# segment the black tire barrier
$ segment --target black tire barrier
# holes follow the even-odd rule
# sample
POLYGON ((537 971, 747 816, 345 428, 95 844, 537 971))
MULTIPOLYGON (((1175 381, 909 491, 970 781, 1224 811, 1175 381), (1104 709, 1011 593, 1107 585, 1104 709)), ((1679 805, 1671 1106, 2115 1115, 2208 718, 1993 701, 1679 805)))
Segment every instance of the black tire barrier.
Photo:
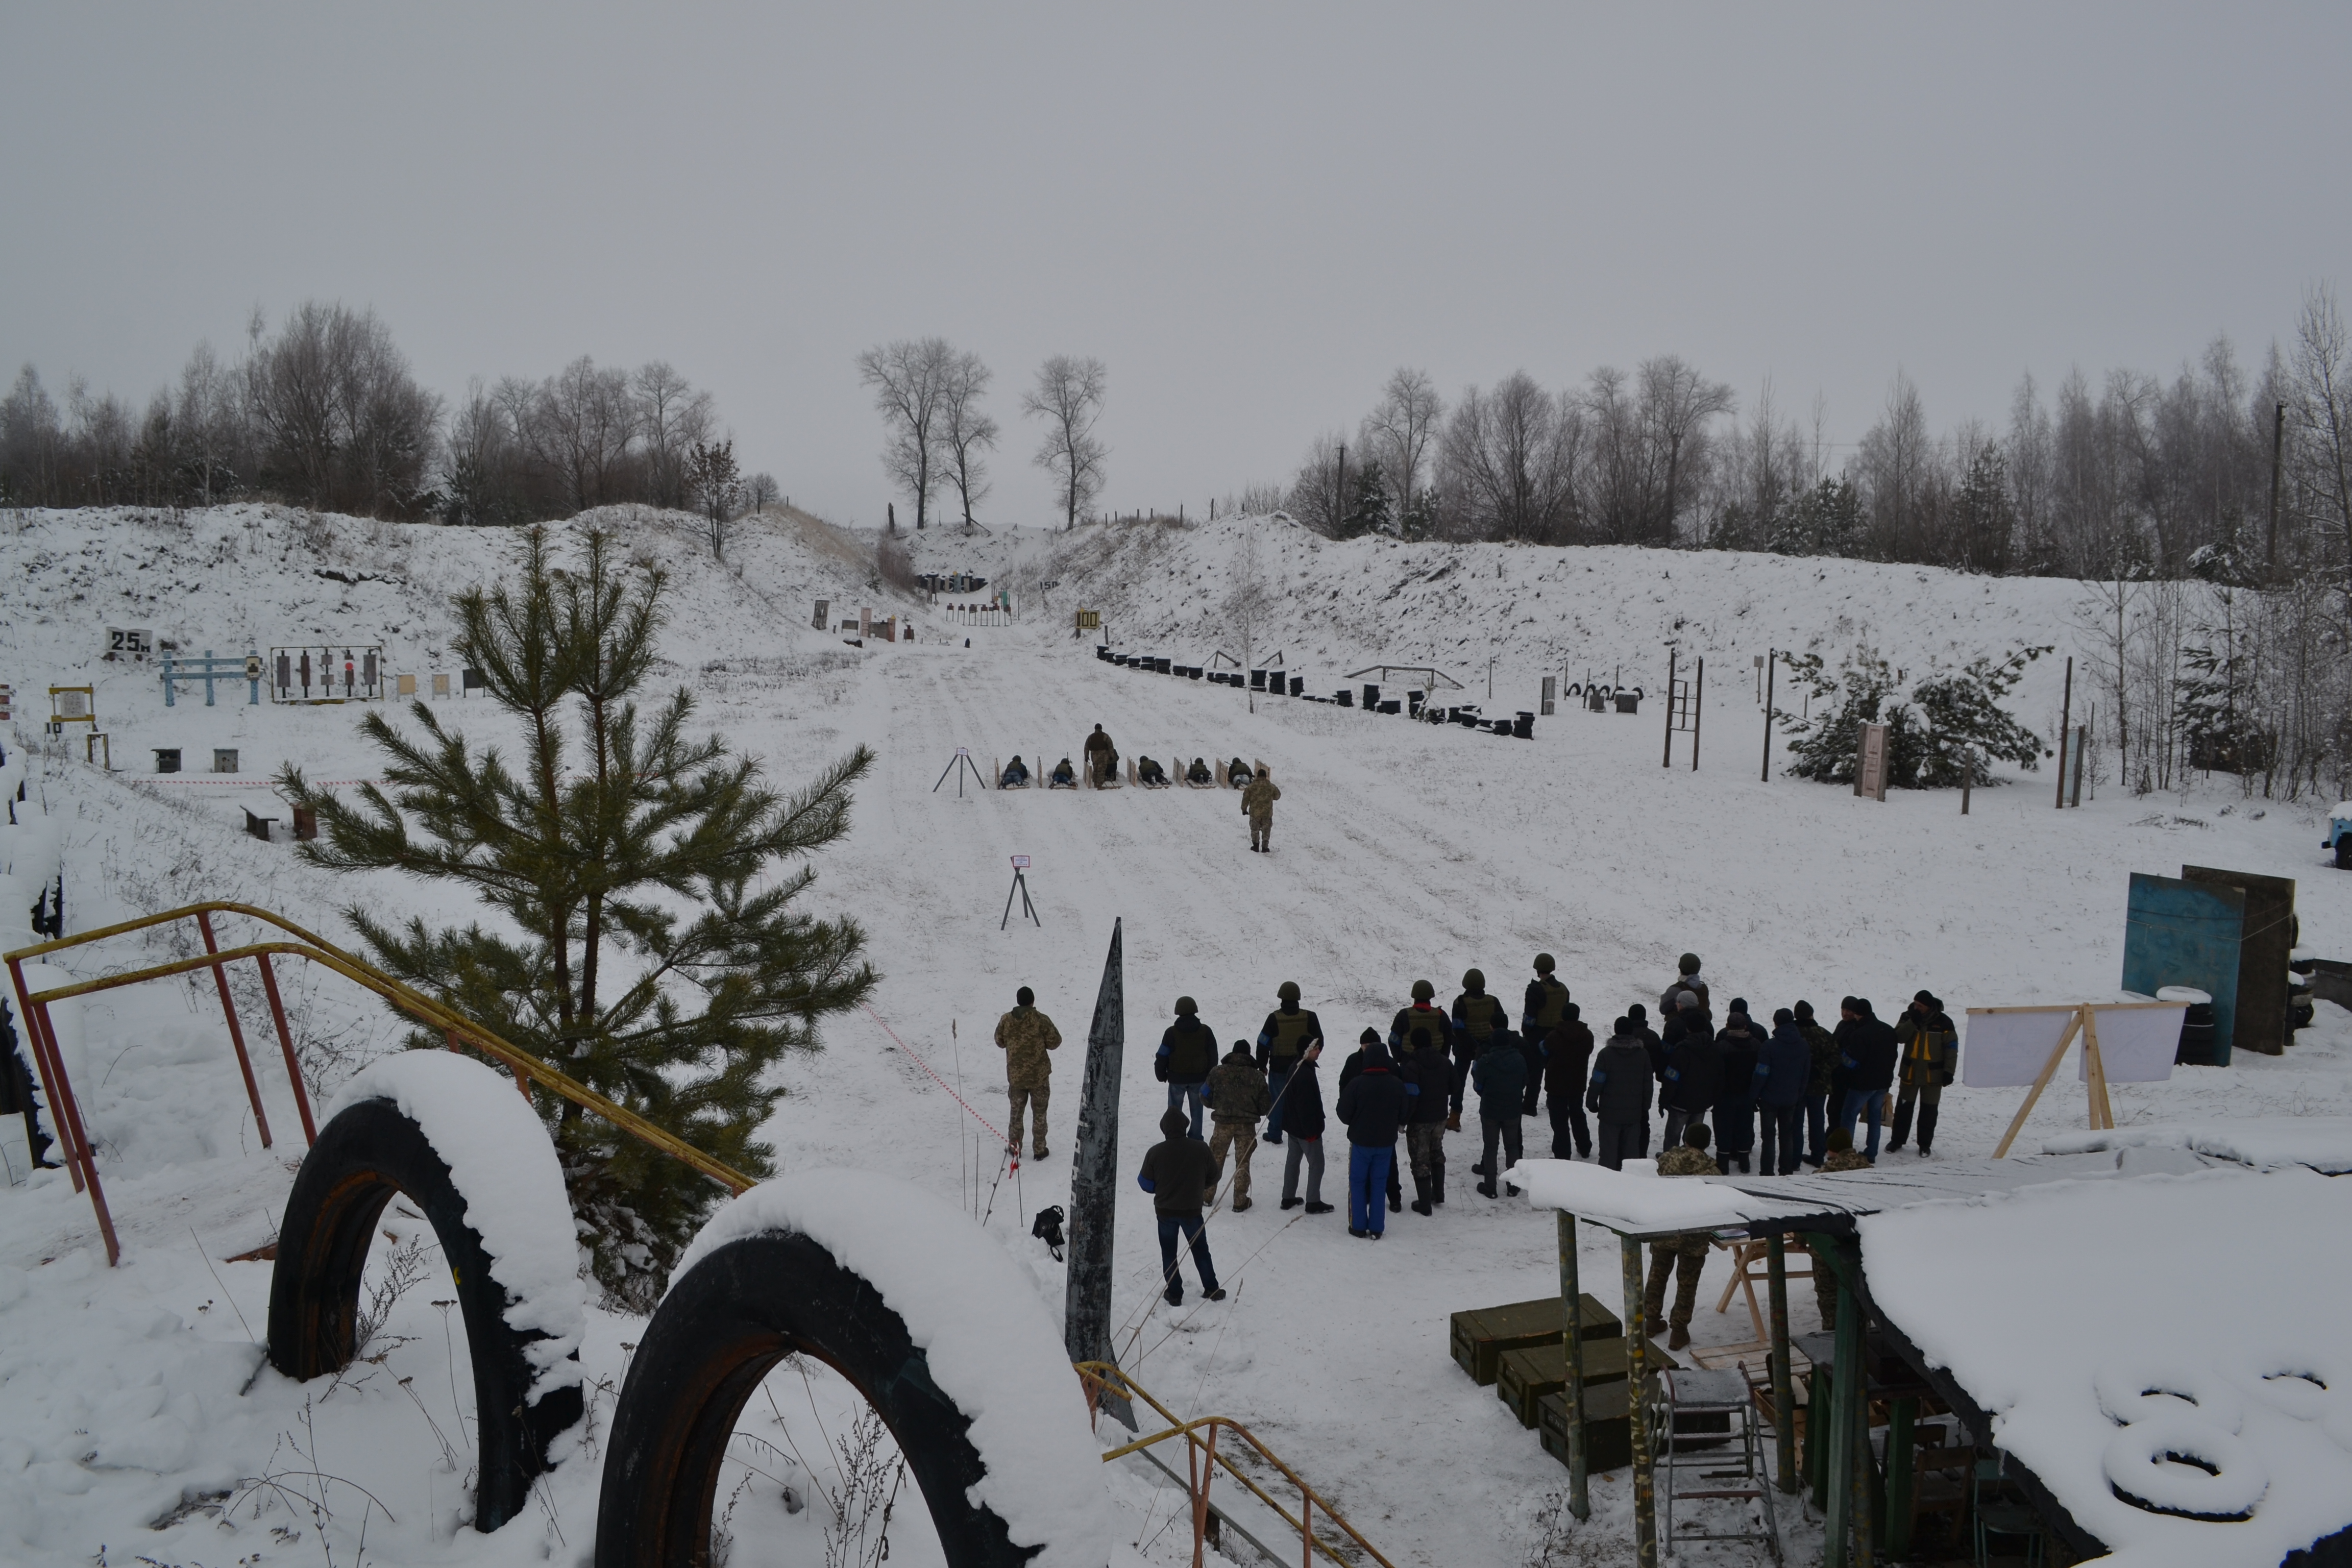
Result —
POLYGON ((389 1100, 366 1100, 341 1110, 320 1132, 296 1178, 282 1218, 271 1285, 268 1338, 270 1364, 289 1377, 303 1382, 341 1369, 352 1358, 362 1274, 380 1216, 395 1192, 407 1196, 431 1225, 451 1270, 472 1362, 478 1447, 475 1526, 493 1531, 521 1511, 532 1479, 546 1469, 549 1442, 581 1419, 583 1394, 579 1384, 548 1390, 536 1405, 529 1403, 533 1373, 525 1348, 544 1335, 511 1328, 505 1320, 508 1300, 479 1236, 466 1220, 467 1206, 447 1164, 418 1124, 389 1100))
POLYGON ((939 1386, 902 1319, 865 1279, 839 1265, 826 1247, 804 1236, 770 1231, 716 1247, 673 1283, 636 1350, 614 1416, 599 1503, 594 1568, 666 1568, 706 1560, 721 1466, 741 1409, 772 1369, 789 1352, 808 1355, 839 1371, 874 1407, 895 1438, 925 1500, 950 1568, 1016 1568, 1043 1548, 1014 1546, 1000 1516, 967 1500, 987 1468, 969 1435, 971 1420, 939 1386))

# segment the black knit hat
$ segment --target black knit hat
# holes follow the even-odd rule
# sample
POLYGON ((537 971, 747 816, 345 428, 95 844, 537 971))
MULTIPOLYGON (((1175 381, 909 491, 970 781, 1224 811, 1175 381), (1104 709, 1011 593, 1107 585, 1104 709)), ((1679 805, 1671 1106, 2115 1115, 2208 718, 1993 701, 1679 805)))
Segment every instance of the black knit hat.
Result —
POLYGON ((1793 1016, 1790 1009, 1784 1007, 1777 1010, 1773 1016, 1773 1021, 1776 1026, 1793 1023, 1793 1016))
POLYGON ((1022 1006, 1033 1005, 1034 1001, 1034 990, 1024 984, 1016 991, 1016 1005, 1022 1006))
POLYGON ((1627 1017, 1630 1021, 1638 1023, 1646 1019, 1646 1009, 1643 1004, 1635 1003, 1629 1007, 1627 1017))
POLYGON ((1814 1018, 1814 1008, 1809 1001, 1801 1000, 1794 1005, 1793 1015, 1797 1019, 1809 1020, 1814 1018))
POLYGON ((1377 1044, 1380 1040, 1380 1036, 1373 1028, 1366 1027, 1360 1036, 1360 1045, 1370 1045, 1377 1044))

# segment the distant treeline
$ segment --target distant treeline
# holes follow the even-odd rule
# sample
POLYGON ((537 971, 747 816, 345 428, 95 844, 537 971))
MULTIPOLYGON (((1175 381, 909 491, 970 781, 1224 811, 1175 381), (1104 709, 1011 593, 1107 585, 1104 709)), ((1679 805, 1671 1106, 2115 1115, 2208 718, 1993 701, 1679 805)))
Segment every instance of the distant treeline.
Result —
POLYGON ((1818 404, 1807 422, 1788 416, 1767 385, 1743 419, 1731 389, 1674 356, 1591 373, 1582 386, 1554 392, 1522 372, 1445 403, 1425 372, 1400 369, 1350 439, 1338 431, 1318 438, 1287 487, 1258 487, 1239 498, 1245 510, 1276 502, 1325 533, 1742 549, 1932 564, 1991 574, 2257 582, 2315 567, 2339 574, 2352 559, 2352 337, 2324 288, 2307 298, 2290 347, 2274 346, 2251 372, 2223 339, 2170 377, 2117 370, 2097 384, 2077 369, 2047 391, 2029 374, 2017 385, 2004 426, 1971 417, 1937 433, 1917 386, 1898 371, 1878 418, 1854 446, 1829 444, 1818 404))
MULTIPOLYGON (((633 371, 600 367, 584 356, 542 382, 508 376, 488 388, 477 380, 454 410, 421 384, 375 312, 311 301, 294 310, 272 334, 257 314, 243 360, 227 363, 207 344, 198 345, 173 386, 158 391, 142 411, 111 393, 94 395, 76 378, 66 385, 62 406, 28 363, 0 402, 0 505, 58 507, 97 506, 191 507, 250 497, 359 515, 467 523, 519 523, 621 502, 698 508, 690 460, 698 443, 718 444, 713 399, 659 361, 633 371)), ((755 505, 774 498, 774 481, 761 474, 748 481, 743 499, 755 505)))

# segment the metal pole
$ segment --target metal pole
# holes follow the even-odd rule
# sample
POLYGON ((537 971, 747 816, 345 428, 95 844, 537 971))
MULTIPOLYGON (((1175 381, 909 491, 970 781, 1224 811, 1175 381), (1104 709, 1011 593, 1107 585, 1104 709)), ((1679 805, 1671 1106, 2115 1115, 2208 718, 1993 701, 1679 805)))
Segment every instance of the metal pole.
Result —
MULTIPOLYGON (((1124 1063, 1123 921, 1115 921, 1087 1042, 1087 1064, 1077 1123, 1077 1147, 1072 1169, 1065 1334, 1066 1350, 1072 1361, 1116 1363, 1110 1328, 1119 1095, 1124 1063)), ((1106 1388, 1102 1406, 1132 1431, 1136 1423, 1127 1399, 1106 1388)))
POLYGON ((1768 652, 1765 685, 1765 708, 1764 732, 1760 782, 1769 782, 1774 687, 1777 671, 1777 652, 1768 652))
POLYGON ((2066 662, 2060 732, 2060 752, 2055 802, 2057 809, 2063 809, 2065 803, 2065 753, 2071 724, 2071 692, 2073 659, 2070 656, 2066 662))
MULTIPOLYGON (((233 1047, 255 1116, 260 1141, 265 1150, 272 1146, 272 1139, 238 1019, 222 965, 215 964, 212 970, 233 1047)), ((197 921, 207 954, 219 952, 208 911, 199 911, 197 921)))
POLYGON ((1918 1401, 1915 1396, 1902 1396, 1889 1402, 1889 1435, 1886 1445, 1885 1531, 1887 1557, 1894 1562, 1908 1556, 1911 1545, 1913 1489, 1916 1474, 1915 1434, 1918 1401))
POLYGON ((307 1143, 315 1143, 316 1131, 309 1098, 290 1037, 284 1008, 268 954, 256 954, 266 994, 272 1014, 307 1143))
POLYGON ((1800 1489, 1795 1439, 1793 1391, 1788 1310, 1785 1238, 1777 1233, 1767 1239, 1769 1331, 1771 1336, 1769 1369, 1775 1413, 1776 1454, 1779 1489, 1792 1494, 1800 1489))
POLYGON ((1646 1361, 1647 1330, 1640 1242, 1629 1237, 1621 1237, 1621 1256, 1624 1305, 1623 1326, 1627 1340, 1629 1433, 1632 1451, 1637 1568, 1657 1568, 1657 1547, 1654 1472, 1649 1418, 1646 1407, 1646 1361))
POLYGON ((1838 1313, 1832 1375, 1830 1447, 1826 1468, 1827 1499, 1823 1568, 1848 1568, 1853 1518, 1857 1405, 1851 1394, 1860 1376, 1860 1308, 1841 1270, 1829 1259, 1835 1243, 1824 1236, 1813 1243, 1815 1268, 1831 1267, 1837 1274, 1836 1301, 1838 1313))
POLYGON ((1567 1373, 1565 1389, 1570 1453, 1569 1508, 1578 1521, 1589 1520, 1588 1468, 1582 1368, 1580 1301, 1575 1216, 1563 1210, 1557 1213, 1560 1287, 1563 1305, 1564 1343, 1567 1373))
POLYGON ((1702 656, 1697 661, 1692 711, 1693 753, 1692 772, 1698 771, 1700 728, 1703 721, 1703 699, 1705 661, 1702 656))
MULTIPOLYGON (((1850 1395, 1853 1421, 1852 1514, 1853 1537, 1850 1568, 1872 1568, 1875 1557, 1874 1526, 1876 1475, 1869 1436, 1869 1409, 1866 1326, 1862 1321, 1860 1292, 1849 1290, 1857 1342, 1850 1395)), ((1842 1310, 1841 1326, 1847 1321, 1842 1310)))
POLYGON ((1665 730, 1661 767, 1671 767, 1671 745, 1675 724, 1675 675, 1677 650, 1669 647, 1669 667, 1664 691, 1665 730))

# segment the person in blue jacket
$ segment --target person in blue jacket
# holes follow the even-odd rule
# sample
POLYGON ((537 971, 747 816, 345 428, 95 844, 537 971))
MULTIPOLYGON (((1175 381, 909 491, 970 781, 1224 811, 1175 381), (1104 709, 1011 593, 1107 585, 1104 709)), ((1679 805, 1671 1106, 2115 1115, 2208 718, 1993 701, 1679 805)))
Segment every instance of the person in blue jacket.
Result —
POLYGON ((1393 1161, 1397 1134, 1406 1117, 1412 1091, 1393 1070, 1387 1049, 1370 1030, 1360 1054, 1363 1068, 1340 1091, 1336 1112, 1349 1130, 1349 1234, 1358 1238, 1380 1238, 1384 1235, 1386 1212, 1382 1203, 1393 1161))

